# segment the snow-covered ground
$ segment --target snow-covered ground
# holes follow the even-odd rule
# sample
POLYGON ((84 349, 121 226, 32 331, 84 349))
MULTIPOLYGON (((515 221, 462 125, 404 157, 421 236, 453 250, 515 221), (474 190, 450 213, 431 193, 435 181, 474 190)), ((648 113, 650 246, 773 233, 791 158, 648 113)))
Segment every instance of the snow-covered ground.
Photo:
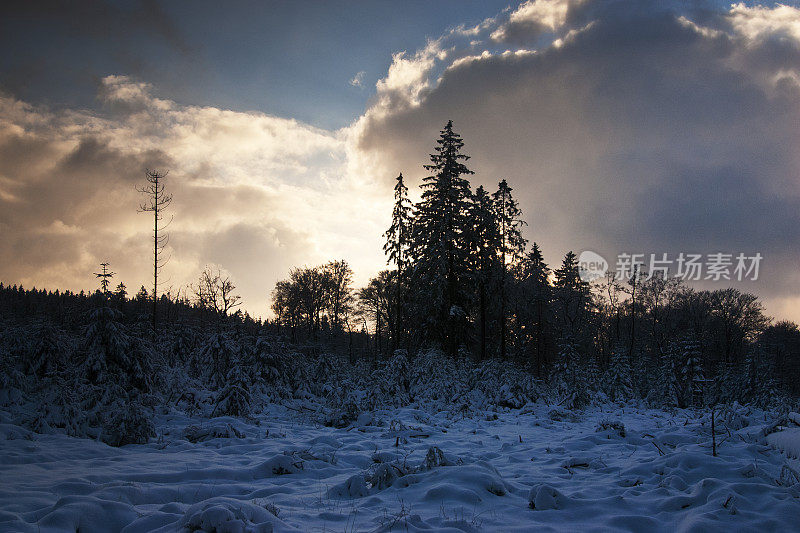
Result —
POLYGON ((800 531, 800 487, 789 468, 798 471, 798 461, 772 446, 781 438, 761 435, 770 418, 759 411, 740 410, 717 418, 718 457, 712 457, 709 412, 678 411, 674 413, 617 406, 574 412, 559 410, 542 403, 504 412, 433 412, 407 408, 362 414, 357 423, 339 430, 318 425, 318 415, 301 408, 273 407, 249 422, 234 418, 190 419, 177 410, 157 416, 158 437, 149 444, 113 448, 96 441, 57 435, 33 434, 0 415, 0 530, 7 531, 445 531, 800 531))

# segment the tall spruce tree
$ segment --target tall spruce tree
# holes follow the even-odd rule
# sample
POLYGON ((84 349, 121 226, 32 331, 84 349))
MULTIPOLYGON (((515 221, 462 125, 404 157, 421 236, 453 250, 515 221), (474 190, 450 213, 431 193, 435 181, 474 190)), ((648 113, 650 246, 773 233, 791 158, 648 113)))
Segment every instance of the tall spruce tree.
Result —
POLYGON ((500 306, 500 356, 505 360, 507 347, 507 320, 506 316, 507 300, 506 290, 508 267, 519 261, 524 253, 526 242, 521 233, 521 227, 526 224, 521 218, 521 211, 516 200, 512 197, 512 190, 504 178, 498 185, 498 189, 493 195, 498 228, 500 235, 500 275, 499 284, 500 306))
POLYGON ((469 234, 471 222, 468 215, 471 198, 470 182, 463 176, 473 173, 462 163, 470 157, 461 153, 464 144, 461 138, 453 129, 452 121, 448 121, 437 142, 435 153, 430 155, 431 164, 424 167, 433 173, 424 179, 422 186, 423 191, 421 201, 417 206, 412 239, 412 250, 419 290, 417 299, 422 313, 427 319, 424 329, 428 340, 441 345, 451 355, 457 355, 459 343, 464 340, 468 328, 466 312, 470 297, 466 290, 469 273, 469 234))
POLYGON ((521 264, 521 292, 519 296, 523 298, 522 308, 525 322, 531 326, 525 340, 529 346, 538 378, 542 376, 543 366, 546 362, 547 346, 547 339, 550 327, 552 288, 549 280, 550 270, 543 257, 540 247, 535 241, 521 264))
POLYGON ((780 396, 777 390, 776 382, 774 378, 774 363, 770 359, 761 342, 752 344, 748 349, 744 360, 745 375, 743 391, 745 399, 765 409, 780 400, 780 396))
POLYGON ((474 195, 470 213, 473 225, 471 234, 472 240, 474 263, 473 267, 477 284, 476 289, 478 300, 479 342, 479 355, 482 360, 486 358, 487 352, 487 318, 489 303, 489 290, 499 271, 500 257, 500 235, 494 202, 482 186, 479 186, 474 195))
POLYGON ((611 400, 617 402, 629 400, 633 397, 634 392, 631 375, 632 375, 630 360, 623 345, 618 344, 612 352, 610 364, 607 370, 605 378, 606 390, 611 400))
POLYGON ((563 259, 561 267, 554 272, 555 276, 554 298, 556 306, 555 310, 559 321, 560 335, 561 339, 572 338, 579 342, 576 337, 580 335, 588 311, 589 297, 588 283, 581 279, 579 271, 577 257, 574 252, 569 251, 563 259))
POLYGON ((125 302, 127 295, 127 289, 126 285, 121 281, 117 286, 114 292, 114 297, 120 302, 125 302))
POLYGON ((408 196, 408 190, 404 183, 402 173, 400 173, 394 188, 394 196, 395 202, 392 214, 392 223, 385 234, 386 240, 384 251, 388 257, 387 262, 394 262, 397 270, 397 277, 395 285, 395 303, 397 316, 395 323, 395 329, 392 333, 392 339, 397 347, 404 347, 406 338, 405 312, 407 296, 407 283, 409 259, 408 255, 411 244, 412 218, 412 206, 408 196))
POLYGON ((684 404, 680 407, 692 406, 699 407, 703 404, 704 380, 705 382, 702 363, 702 355, 699 344, 693 336, 687 335, 679 341, 679 348, 683 362, 683 366, 681 374, 684 404))

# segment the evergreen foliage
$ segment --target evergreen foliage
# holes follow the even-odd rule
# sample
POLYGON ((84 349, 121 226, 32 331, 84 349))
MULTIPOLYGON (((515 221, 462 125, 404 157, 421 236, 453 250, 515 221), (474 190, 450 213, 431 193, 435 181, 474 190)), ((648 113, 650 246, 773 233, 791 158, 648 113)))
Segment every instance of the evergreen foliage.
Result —
POLYGON ((606 372, 605 383, 606 392, 612 401, 624 402, 634 397, 634 392, 632 380, 632 372, 627 350, 622 345, 618 345, 613 351, 610 364, 606 372))
POLYGON ((472 222, 468 216, 472 195, 469 182, 464 176, 472 173, 463 162, 470 158, 461 152, 464 144, 461 138, 453 129, 452 121, 448 121, 437 142, 435 153, 430 155, 430 163, 424 168, 433 173, 423 180, 421 202, 417 205, 412 240, 412 254, 415 272, 414 279, 418 295, 415 301, 416 312, 425 318, 422 327, 427 340, 437 344, 453 357, 457 354, 459 345, 468 337, 469 329, 466 313, 470 303, 470 233, 472 222))

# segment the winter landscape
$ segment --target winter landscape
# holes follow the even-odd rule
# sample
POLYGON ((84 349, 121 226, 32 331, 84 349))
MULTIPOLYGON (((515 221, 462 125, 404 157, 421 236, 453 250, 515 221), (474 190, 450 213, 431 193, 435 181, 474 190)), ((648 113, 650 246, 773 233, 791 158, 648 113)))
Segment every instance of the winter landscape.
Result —
POLYGON ((443 1, 439 3, 274 3, 227 7, 210 3, 92 2, 67 7, 34 2, 4 5, 0 31, 0 73, 0 531, 94 532, 689 531, 800 531, 800 295, 798 291, 800 68, 800 8, 790 5, 534 0, 518 3, 443 1))

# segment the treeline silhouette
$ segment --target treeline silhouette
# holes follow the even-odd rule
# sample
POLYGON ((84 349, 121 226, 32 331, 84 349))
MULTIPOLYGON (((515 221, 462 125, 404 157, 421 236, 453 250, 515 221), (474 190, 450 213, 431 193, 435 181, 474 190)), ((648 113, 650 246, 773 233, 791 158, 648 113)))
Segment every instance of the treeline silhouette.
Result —
MULTIPOLYGON (((54 292, 0 284, 0 404, 18 423, 40 432, 58 431, 97 438, 113 445, 147 441, 156 434, 151 420, 155 408, 181 409, 188 414, 245 416, 269 402, 300 402, 292 408, 318 413, 325 424, 342 426, 367 409, 424 402, 459 410, 519 407, 543 397, 565 408, 580 408, 594 401, 646 401, 649 405, 670 408, 742 402, 765 406, 786 405, 800 396, 800 329, 791 322, 772 322, 755 296, 734 289, 694 290, 678 279, 637 271, 623 283, 611 276, 587 284, 581 277, 576 255, 569 251, 555 269, 546 263, 541 248, 523 238, 523 216, 509 184, 502 179, 494 192, 471 187, 463 141, 448 121, 431 155, 420 201, 412 205, 401 173, 394 188, 395 202, 384 248, 390 266, 360 288, 353 287, 353 271, 344 259, 292 270, 272 290, 274 319, 254 319, 238 308, 242 302, 231 279, 218 269, 206 268, 190 291, 153 296, 143 287, 131 297, 122 282, 112 289, 114 274, 106 262, 96 274, 101 288, 91 293, 54 292)), ((154 289, 157 285, 159 240, 154 240, 154 289)))
POLYGON ((581 279, 576 255, 569 251, 556 269, 548 266, 536 242, 529 247, 522 234, 523 216, 506 179, 491 194, 482 187, 471 190, 462 140, 448 121, 425 168, 432 173, 423 181, 421 201, 412 206, 402 173, 396 178, 394 210, 384 249, 393 268, 382 272, 355 294, 349 284, 352 274, 344 263, 335 262, 316 268, 296 269, 273 290, 273 308, 278 324, 291 332, 291 339, 316 338, 322 325, 338 330, 364 329, 368 318, 377 352, 382 356, 400 348, 412 353, 434 346, 452 357, 483 359, 497 357, 527 366, 538 378, 562 380, 566 390, 592 389, 603 375, 612 398, 646 397, 656 391, 666 402, 686 406, 707 396, 722 399, 772 398, 781 393, 800 394, 800 330, 791 322, 771 323, 756 296, 728 288, 711 291, 695 291, 678 279, 636 270, 624 283, 609 275, 591 285, 581 279))
MULTIPOLYGON (((137 294, 130 297, 124 284, 119 284, 114 291, 103 292, 100 288, 93 292, 82 291, 78 293, 67 290, 26 289, 16 285, 5 285, 0 281, 0 315, 6 324, 22 325, 37 321, 47 321, 69 332, 78 333, 86 326, 89 315, 99 307, 111 307, 120 312, 120 321, 131 327, 141 327, 152 318, 153 300, 145 287, 141 287, 137 294)), ((164 322, 164 330, 169 331, 184 325, 199 326, 211 325, 251 332, 271 327, 270 323, 251 318, 246 312, 227 315, 205 305, 192 296, 174 294, 168 291, 158 298, 158 308, 164 322)))

